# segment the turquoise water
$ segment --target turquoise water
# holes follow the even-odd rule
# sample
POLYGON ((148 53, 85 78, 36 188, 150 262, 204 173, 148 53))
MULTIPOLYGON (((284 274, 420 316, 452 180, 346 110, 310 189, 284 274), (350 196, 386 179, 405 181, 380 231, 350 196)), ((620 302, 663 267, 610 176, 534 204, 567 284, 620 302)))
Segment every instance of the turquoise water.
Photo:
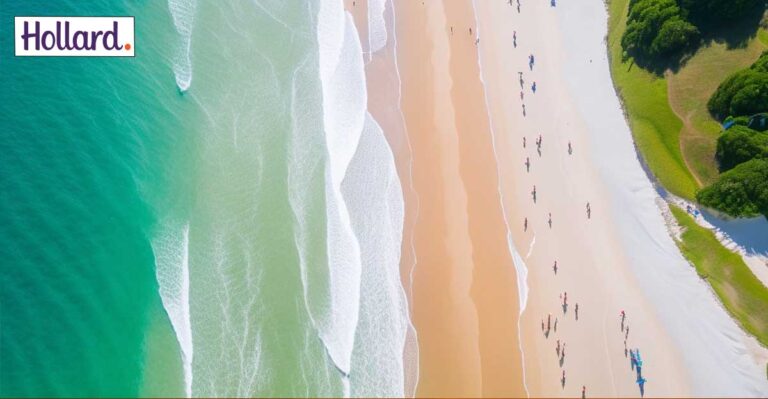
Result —
POLYGON ((341 12, 341 2, 232 1, 226 2, 61 1, 57 2, 3 1, 0 11, 0 219, 0 396, 207 396, 402 395, 404 389, 402 357, 408 319, 398 269, 402 221, 402 197, 391 154, 376 123, 366 113, 361 51, 355 30, 341 12), (132 15, 136 17, 136 58, 22 58, 12 56, 13 15, 132 15))
MULTIPOLYGON (((99 2, 2 2, 0 81, 0 173, 0 248, 2 289, 0 296, 0 394, 4 396, 90 395, 133 396, 141 393, 149 330, 160 337, 173 335, 159 299, 149 238, 158 215, 143 187, 161 190, 167 179, 166 156, 177 146, 192 146, 193 137, 174 137, 168 133, 185 125, 179 114, 168 113, 169 106, 181 101, 173 85, 162 85, 161 80, 173 79, 159 46, 143 45, 144 56, 129 60, 105 58, 14 58, 12 39, 13 15, 51 15, 154 14, 156 26, 139 25, 139 35, 152 34, 169 41, 172 29, 161 29, 169 17, 163 7, 132 8, 126 4, 99 2)), ((164 368, 171 375, 180 371, 178 361, 172 360, 164 368)))

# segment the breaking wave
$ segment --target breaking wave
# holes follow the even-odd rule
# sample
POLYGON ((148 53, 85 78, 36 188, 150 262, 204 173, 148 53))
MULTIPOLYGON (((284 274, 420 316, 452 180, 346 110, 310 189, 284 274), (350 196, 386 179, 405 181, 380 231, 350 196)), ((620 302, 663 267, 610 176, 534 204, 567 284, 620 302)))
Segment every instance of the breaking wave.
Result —
POLYGON ((168 0, 168 7, 173 19, 175 28, 180 36, 180 42, 176 49, 176 53, 173 60, 173 68, 177 86, 182 92, 188 90, 192 81, 192 65, 190 56, 192 31, 196 6, 196 0, 168 0))
POLYGON ((152 246, 155 258, 156 274, 161 300, 172 325, 182 352, 182 360, 184 375, 184 383, 186 396, 191 398, 193 348, 190 318, 189 295, 189 224, 176 224, 167 222, 160 227, 156 236, 152 241, 152 246))

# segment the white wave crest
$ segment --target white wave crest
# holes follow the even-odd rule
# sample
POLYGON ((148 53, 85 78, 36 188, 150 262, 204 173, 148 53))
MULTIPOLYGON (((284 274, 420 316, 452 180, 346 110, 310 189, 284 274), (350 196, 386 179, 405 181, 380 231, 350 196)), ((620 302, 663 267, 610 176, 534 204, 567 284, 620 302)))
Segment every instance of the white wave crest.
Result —
POLYGON ((350 165, 342 186, 342 192, 350 213, 353 228, 360 244, 362 263, 360 315, 352 361, 351 394, 355 397, 405 397, 404 354, 406 335, 409 324, 408 305, 400 277, 400 256, 402 241, 404 214, 404 205, 402 189, 395 166, 394 158, 381 129, 371 115, 367 113, 366 124, 355 155, 350 165))
MULTIPOLYGON (((309 260, 306 254, 300 254, 306 303, 310 316, 331 360, 346 380, 351 372, 351 360, 359 314, 361 265, 359 244, 352 228, 349 213, 341 191, 341 185, 360 138, 365 115, 366 95, 361 46, 350 16, 345 16, 341 1, 332 0, 320 2, 317 30, 319 67, 322 98, 322 129, 325 152, 324 170, 326 209, 326 276, 322 276, 327 286, 321 288, 310 276, 317 277, 317 270, 308 270, 309 260), (319 297, 323 306, 311 302, 319 297)), ((306 215, 306 210, 302 209, 306 202, 296 198, 291 200, 293 209, 298 210, 299 218, 306 215)), ((307 171, 296 168, 294 178, 297 184, 308 183, 307 171)), ((305 153, 293 156, 303 162, 311 161, 313 155, 305 153)), ((306 240, 308 233, 300 233, 299 240, 306 240)), ((299 243, 300 252, 304 252, 307 245, 299 243)), ((293 187, 298 190, 305 190, 300 187, 293 187)))
POLYGON ((368 0, 368 41, 369 51, 371 55, 385 47, 387 43, 387 31, 384 13, 386 4, 386 0, 368 0))
POLYGON ((183 224, 167 222, 162 224, 151 244, 154 252, 156 274, 161 300, 170 320, 181 349, 184 374, 185 391, 186 397, 191 397, 193 347, 190 317, 189 296, 189 224, 183 224))
POLYGON ((192 65, 190 56, 192 31, 196 6, 196 0, 168 0, 168 7, 173 19, 175 28, 180 36, 180 42, 177 47, 173 60, 174 66, 173 66, 176 83, 181 91, 185 91, 189 89, 192 81, 192 65))

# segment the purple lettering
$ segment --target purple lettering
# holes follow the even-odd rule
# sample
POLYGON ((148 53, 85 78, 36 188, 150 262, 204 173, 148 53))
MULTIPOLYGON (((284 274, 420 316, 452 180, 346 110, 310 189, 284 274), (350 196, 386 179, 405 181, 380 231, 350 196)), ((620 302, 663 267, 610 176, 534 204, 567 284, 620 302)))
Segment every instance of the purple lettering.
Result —
POLYGON ((105 31, 103 38, 103 45, 106 50, 122 50, 123 46, 118 44, 118 25, 117 21, 113 21, 113 31, 105 31), (111 38, 111 45, 107 40, 111 38))
POLYGON ((53 49, 56 44, 57 39, 54 33, 50 31, 46 31, 42 33, 41 39, 42 47, 47 50, 49 50, 53 49), (50 45, 46 43, 48 43, 48 39, 50 39, 50 45))
POLYGON ((76 31, 72 39, 72 49, 80 50, 88 48, 88 37, 86 31, 76 31))
POLYGON ((100 36, 104 35, 104 31, 94 31, 96 32, 92 32, 92 39, 89 47, 86 48, 89 50, 95 50, 96 48, 97 43, 100 36))
POLYGON ((35 43, 35 50, 40 50, 40 22, 38 21, 35 22, 35 28, 34 32, 30 33, 29 30, 29 26, 28 21, 24 21, 24 32, 21 37, 24 41, 24 49, 29 51, 29 39, 34 37, 35 43))

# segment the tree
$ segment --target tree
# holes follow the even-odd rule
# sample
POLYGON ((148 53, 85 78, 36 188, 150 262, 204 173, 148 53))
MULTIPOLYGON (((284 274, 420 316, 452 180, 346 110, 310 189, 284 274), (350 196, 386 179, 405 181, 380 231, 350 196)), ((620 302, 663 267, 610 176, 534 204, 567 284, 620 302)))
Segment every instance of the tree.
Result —
POLYGON ((696 27, 676 15, 664 22, 650 46, 650 56, 661 56, 668 55, 688 46, 698 38, 699 33, 696 27))
POLYGON ((737 166, 721 175, 718 181, 698 192, 696 198, 701 204, 724 212, 735 217, 753 217, 762 214, 768 218, 768 159, 754 159, 737 166))
POLYGON ((682 16, 682 12, 675 0, 631 0, 629 8, 627 28, 621 40, 622 47, 626 53, 642 61, 646 61, 679 52, 697 41, 699 34, 697 28, 685 20, 682 16))
POLYGON ((762 4, 764 0, 679 0, 680 5, 686 12, 691 20, 698 23, 719 25, 723 22, 730 22, 746 14, 751 11, 756 10, 758 5, 762 4))
POLYGON ((764 51, 758 59, 758 60, 753 63, 750 68, 751 69, 758 72, 764 72, 768 73, 768 51, 764 51))
POLYGON ((709 100, 707 105, 710 113, 718 120, 722 120, 729 116, 746 116, 762 112, 768 111, 768 52, 763 54, 750 68, 736 72, 723 81, 709 100))
POLYGON ((742 163, 746 162, 752 159, 768 159, 768 133, 761 133, 740 125, 735 125, 726 131, 718 138, 717 145, 716 155, 721 171, 727 171, 742 163))

